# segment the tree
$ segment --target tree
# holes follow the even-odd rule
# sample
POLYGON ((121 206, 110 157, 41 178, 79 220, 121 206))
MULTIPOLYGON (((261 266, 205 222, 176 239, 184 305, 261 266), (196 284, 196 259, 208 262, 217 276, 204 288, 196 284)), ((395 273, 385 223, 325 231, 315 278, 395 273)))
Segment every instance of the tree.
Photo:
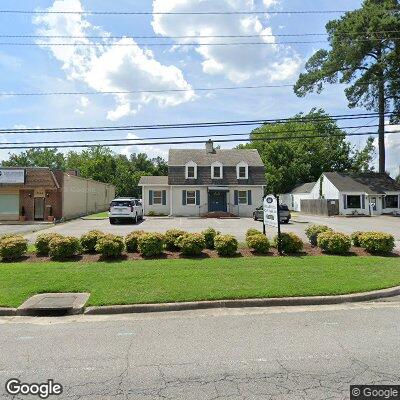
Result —
POLYGON ((355 151, 346 139, 346 135, 323 110, 313 110, 307 115, 300 114, 284 123, 266 124, 254 130, 250 135, 251 143, 238 148, 254 148, 258 150, 265 166, 266 172, 267 191, 271 193, 285 193, 289 191, 297 184, 307 182, 316 181, 323 172, 336 171, 342 172, 366 169, 366 164, 371 156, 371 147, 367 146, 361 151, 355 151), (298 138, 305 135, 304 139, 298 138))
MULTIPOLYGON (((364 106, 367 110, 379 111, 379 172, 385 172, 385 114, 390 110, 397 112, 400 110, 399 81, 400 64, 398 34, 400 27, 400 19, 399 15, 400 7, 398 0, 364 0, 361 8, 347 13, 339 19, 328 22, 326 28, 330 50, 320 49, 307 62, 305 68, 307 72, 301 73, 294 89, 295 93, 302 97, 313 91, 320 93, 324 83, 339 83, 349 84, 345 91, 349 107, 364 106)), ((397 119, 393 115, 392 120, 397 119)))
POLYGON ((376 154, 374 143, 374 137, 369 137, 364 148, 360 150, 356 150, 354 155, 353 162, 352 170, 355 172, 370 172, 374 170, 372 163, 375 158, 375 152, 376 154))
POLYGON ((125 155, 121 154, 117 154, 109 148, 101 146, 94 146, 80 152, 74 151, 70 151, 66 154, 57 152, 57 149, 43 149, 39 148, 33 149, 17 154, 10 154, 8 159, 1 164, 4 166, 10 166, 31 167, 38 166, 64 170, 71 169, 78 170, 83 178, 88 178, 115 185, 117 195, 122 196, 130 196, 139 197, 141 191, 138 185, 141 176, 148 175, 166 175, 168 171, 167 163, 160 157, 149 159, 145 153, 131 154, 129 158, 125 155))
POLYGON ((46 148, 44 149, 37 148, 33 149, 29 149, 26 151, 19 153, 9 153, 9 159, 2 162, 3 167, 15 167, 19 166, 32 167, 34 166, 39 167, 48 167, 54 169, 64 169, 65 165, 65 160, 63 154, 58 152, 56 148, 52 149, 46 148))

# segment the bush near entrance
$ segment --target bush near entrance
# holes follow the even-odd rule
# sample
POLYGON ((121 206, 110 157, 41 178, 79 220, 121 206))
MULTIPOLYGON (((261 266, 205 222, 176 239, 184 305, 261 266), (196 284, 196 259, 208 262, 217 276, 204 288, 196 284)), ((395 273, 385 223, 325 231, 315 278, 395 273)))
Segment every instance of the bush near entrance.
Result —
POLYGON ((247 238, 247 243, 248 247, 256 251, 257 253, 262 254, 266 254, 269 252, 270 248, 270 243, 268 238, 264 235, 260 233, 260 234, 251 235, 251 236, 247 238))
POLYGON ((182 230, 176 229, 171 229, 167 231, 166 231, 164 235, 166 249, 171 251, 175 251, 179 250, 179 246, 177 244, 177 240, 182 236, 186 234, 187 232, 182 230))
MULTIPOLYGON (((293 233, 281 233, 281 249, 283 253, 288 254, 294 254, 298 253, 302 251, 304 246, 302 241, 298 236, 293 233)), ((278 248, 278 234, 274 239, 274 247, 278 248)))
POLYGON ((213 228, 209 228, 202 232, 204 236, 206 248, 212 250, 214 249, 214 240, 216 236, 220 234, 221 233, 217 231, 213 228))
POLYGON ((215 248, 217 251, 218 255, 230 257, 235 256, 238 248, 238 242, 236 238, 234 236, 230 235, 217 235, 214 240, 214 244, 215 248))
POLYGON ((59 260, 65 260, 73 257, 81 252, 81 247, 79 239, 75 237, 69 236, 60 236, 52 239, 49 244, 49 255, 52 259, 59 260))
POLYGON ((50 250, 49 245, 51 240, 62 237, 62 235, 55 233, 47 233, 43 234, 40 234, 37 238, 35 242, 35 246, 37 255, 42 256, 48 256, 50 250))
POLYGON ((306 236, 307 236, 309 240, 311 245, 316 246, 317 246, 317 242, 318 236, 320 233, 328 231, 332 231, 332 229, 325 225, 312 224, 305 230, 306 236))
POLYGON ((176 244, 180 249, 183 255, 192 256, 200 255, 205 248, 205 242, 204 235, 199 233, 186 233, 185 235, 181 236, 177 239, 176 244))
POLYGON ((116 258, 121 256, 125 248, 124 239, 120 236, 109 234, 105 235, 99 239, 96 245, 96 251, 101 254, 105 258, 116 258))
POLYGON ((19 235, 12 236, 8 235, 1 238, 0 243, 0 255, 3 260, 8 261, 17 260, 23 257, 27 251, 28 247, 28 243, 26 239, 19 235))
POLYGON ((97 230, 93 230, 81 236, 80 240, 82 248, 83 251, 89 253, 95 253, 96 251, 96 246, 98 242, 99 239, 105 235, 105 233, 97 230))
POLYGON ((125 243, 126 249, 128 253, 136 253, 138 250, 138 241, 140 236, 146 232, 141 230, 139 231, 134 231, 129 234, 125 237, 125 243))
POLYGON ((395 245, 393 235, 381 232, 364 232, 359 238, 360 245, 369 252, 373 254, 388 254, 392 253, 395 245))
POLYGON ((139 252, 145 257, 153 257, 161 255, 163 253, 164 245, 164 235, 157 233, 145 233, 139 237, 138 244, 139 252))
POLYGON ((317 240, 318 247, 319 247, 324 251, 330 254, 343 255, 348 253, 351 247, 351 238, 347 235, 336 232, 326 231, 319 234, 317 240))

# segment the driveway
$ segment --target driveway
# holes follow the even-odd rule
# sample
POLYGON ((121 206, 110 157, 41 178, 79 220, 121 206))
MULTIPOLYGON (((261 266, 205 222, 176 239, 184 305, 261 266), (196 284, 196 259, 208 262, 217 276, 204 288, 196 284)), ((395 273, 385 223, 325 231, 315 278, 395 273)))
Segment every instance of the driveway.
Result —
MULTIPOLYGON (((136 225, 128 224, 110 225, 109 220, 85 220, 79 219, 67 223, 56 225, 46 231, 55 232, 66 235, 80 236, 84 233, 94 229, 123 236, 134 230, 154 231, 163 232, 172 228, 178 228, 190 232, 200 232, 204 230, 208 227, 212 227, 224 234, 231 234, 237 237, 239 241, 244 242, 246 231, 250 228, 256 228, 262 230, 262 223, 258 221, 254 221, 250 218, 232 219, 209 219, 187 218, 147 218, 142 222, 136 225)), ((307 240, 304 232, 307 226, 312 223, 323 224, 327 225, 336 230, 349 234, 358 230, 375 230, 390 233, 395 236, 397 243, 397 248, 400 249, 400 218, 386 216, 374 217, 353 217, 355 218, 314 216, 298 214, 289 225, 282 225, 282 232, 293 232, 300 236, 303 240, 307 240)), ((272 238, 276 233, 276 229, 267 227, 267 236, 272 238)), ((39 232, 25 235, 30 241, 34 241, 39 232)))

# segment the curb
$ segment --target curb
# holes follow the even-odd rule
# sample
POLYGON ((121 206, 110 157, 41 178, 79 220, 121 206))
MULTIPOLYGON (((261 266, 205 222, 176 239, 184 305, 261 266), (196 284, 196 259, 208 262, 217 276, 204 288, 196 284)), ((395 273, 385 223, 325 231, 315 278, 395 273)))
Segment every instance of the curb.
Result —
POLYGON ((161 312, 223 308, 265 307, 282 306, 326 305, 354 302, 360 302, 400 295, 400 286, 397 287, 369 292, 343 295, 327 296, 294 297, 230 300, 205 301, 172 303, 146 304, 107 306, 90 307, 86 308, 84 314, 89 315, 121 314, 130 313, 140 313, 161 312))
MULTIPOLYGON (((400 286, 368 292, 342 295, 326 296, 293 297, 279 298, 244 299, 188 302, 170 303, 142 304, 129 305, 99 306, 88 307, 81 310, 81 314, 90 315, 124 314, 129 313, 139 313, 162 312, 226 308, 266 307, 289 306, 322 305, 326 305, 357 302, 362 302, 384 298, 392 297, 400 295, 400 286)), ((0 307, 0 316, 19 316, 17 308, 4 308, 0 307)))

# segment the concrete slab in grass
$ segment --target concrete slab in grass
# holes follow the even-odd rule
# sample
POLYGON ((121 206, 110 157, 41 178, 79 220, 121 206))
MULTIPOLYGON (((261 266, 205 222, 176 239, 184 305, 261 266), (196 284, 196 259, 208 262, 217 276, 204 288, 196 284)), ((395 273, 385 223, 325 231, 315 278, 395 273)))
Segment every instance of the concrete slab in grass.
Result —
POLYGON ((45 293, 32 296, 17 309, 17 315, 41 316, 44 315, 66 315, 79 314, 83 313, 85 305, 90 295, 89 293, 45 293))

